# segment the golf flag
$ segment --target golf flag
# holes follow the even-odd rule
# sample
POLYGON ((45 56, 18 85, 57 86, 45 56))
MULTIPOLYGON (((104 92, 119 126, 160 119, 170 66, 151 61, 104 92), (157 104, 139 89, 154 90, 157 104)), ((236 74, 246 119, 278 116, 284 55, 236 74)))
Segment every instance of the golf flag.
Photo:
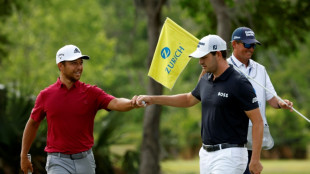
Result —
POLYGON ((157 82, 170 89, 173 87, 177 79, 188 63, 190 59, 189 54, 195 51, 197 47, 199 40, 177 24, 173 21, 167 17, 164 24, 160 34, 159 38, 152 61, 149 71, 148 76, 152 77, 157 82))

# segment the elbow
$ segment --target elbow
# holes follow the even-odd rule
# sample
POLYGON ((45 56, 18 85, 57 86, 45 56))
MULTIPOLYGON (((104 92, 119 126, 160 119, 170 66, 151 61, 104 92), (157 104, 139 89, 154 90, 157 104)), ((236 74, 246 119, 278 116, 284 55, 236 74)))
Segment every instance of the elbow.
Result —
POLYGON ((263 119, 261 119, 257 120, 257 121, 254 125, 253 123, 253 127, 255 125, 256 128, 262 130, 264 129, 264 123, 263 119))
POLYGON ((133 107, 129 102, 129 105, 122 105, 122 104, 117 106, 117 108, 116 106, 114 110, 117 111, 122 112, 126 112, 131 110, 135 108, 136 107, 133 107))
POLYGON ((256 123, 258 126, 264 127, 264 122, 262 118, 261 118, 257 120, 256 123))
POLYGON ((258 119, 252 120, 253 126, 260 127, 262 127, 263 129, 264 125, 264 122, 262 118, 260 117, 256 118, 258 119))

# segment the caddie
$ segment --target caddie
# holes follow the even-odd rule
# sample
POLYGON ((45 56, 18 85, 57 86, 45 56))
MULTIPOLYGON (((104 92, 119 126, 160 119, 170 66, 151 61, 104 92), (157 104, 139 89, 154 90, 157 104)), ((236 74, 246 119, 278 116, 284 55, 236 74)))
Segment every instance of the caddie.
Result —
MULTIPOLYGON (((233 50, 232 56, 226 60, 232 65, 240 70, 244 73, 252 78, 257 82, 262 85, 274 94, 277 94, 270 79, 265 67, 262 65, 251 59, 257 45, 262 45, 255 37, 255 33, 249 28, 245 27, 240 27, 235 29, 231 37, 231 43, 233 50)), ((292 110, 293 103, 286 99, 284 103, 280 101, 274 96, 256 83, 251 79, 249 80, 254 88, 256 93, 260 111, 262 118, 264 122, 264 132, 262 148, 265 150, 271 149, 274 145, 274 142, 269 130, 269 126, 266 117, 266 100, 270 106, 276 109, 287 109, 292 110)), ((249 164, 251 160, 252 152, 252 143, 253 145, 252 136, 252 123, 250 120, 249 124, 248 133, 247 141, 248 140, 247 146, 248 150, 248 163, 247 168, 244 174, 251 174, 249 170, 249 164)))

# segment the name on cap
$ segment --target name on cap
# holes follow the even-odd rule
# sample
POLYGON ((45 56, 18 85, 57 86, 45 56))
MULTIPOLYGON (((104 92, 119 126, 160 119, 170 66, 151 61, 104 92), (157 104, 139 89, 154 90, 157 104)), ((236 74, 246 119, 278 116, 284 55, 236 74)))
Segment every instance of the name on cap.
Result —
POLYGON ((197 46, 199 49, 200 45, 204 46, 206 44, 202 42, 199 42, 197 46))
POLYGON ((61 58, 65 55, 62 53, 60 54, 58 54, 59 59, 63 59, 61 58))
POLYGON ((254 32, 252 31, 245 31, 246 36, 254 36, 254 32))

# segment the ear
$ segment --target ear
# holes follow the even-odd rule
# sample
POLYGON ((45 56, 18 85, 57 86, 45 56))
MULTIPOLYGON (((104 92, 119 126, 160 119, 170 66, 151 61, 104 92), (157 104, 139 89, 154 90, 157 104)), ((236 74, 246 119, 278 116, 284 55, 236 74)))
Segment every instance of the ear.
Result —
POLYGON ((237 43, 237 41, 233 40, 231 44, 232 44, 233 49, 236 47, 237 43))
POLYGON ((221 51, 216 51, 217 58, 218 57, 222 57, 222 55, 221 51))
POLYGON ((65 65, 61 62, 57 64, 59 70, 61 71, 61 70, 64 66, 65 65))

